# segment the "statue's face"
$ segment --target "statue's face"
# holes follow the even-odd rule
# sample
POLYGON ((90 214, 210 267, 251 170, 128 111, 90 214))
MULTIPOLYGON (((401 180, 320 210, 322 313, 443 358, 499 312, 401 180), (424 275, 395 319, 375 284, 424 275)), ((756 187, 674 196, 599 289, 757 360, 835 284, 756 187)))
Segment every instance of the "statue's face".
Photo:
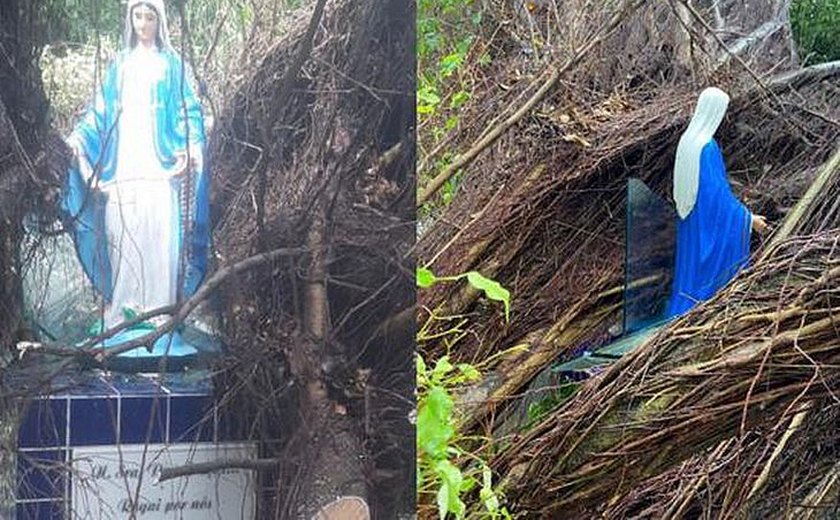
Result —
POLYGON ((154 9, 144 4, 139 4, 132 11, 131 17, 133 29, 138 42, 146 46, 151 46, 155 44, 158 31, 159 23, 158 16, 154 9))

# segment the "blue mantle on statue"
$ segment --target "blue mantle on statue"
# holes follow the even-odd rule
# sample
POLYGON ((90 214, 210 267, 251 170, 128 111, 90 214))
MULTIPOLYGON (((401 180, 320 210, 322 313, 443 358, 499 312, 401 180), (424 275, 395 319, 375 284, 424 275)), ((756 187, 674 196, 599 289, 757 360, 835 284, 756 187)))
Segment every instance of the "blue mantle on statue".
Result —
MULTIPOLYGON (((257 457, 257 443, 249 441, 241 417, 238 423, 217 405, 207 372, 155 375, 122 375, 97 371, 54 378, 49 395, 28 400, 18 434, 16 511, 18 520, 83 518, 90 514, 90 505, 80 504, 81 480, 94 481, 98 477, 123 471, 123 455, 128 461, 133 453, 148 453, 148 461, 156 461, 162 451, 177 458, 179 453, 206 453, 210 460, 233 448, 239 456, 257 457), (94 466, 93 475, 83 473, 82 453, 102 457, 111 452, 120 454, 119 463, 109 470, 102 464, 94 466)), ((164 508, 206 508, 205 515, 222 500, 207 493, 180 502, 151 497, 156 491, 143 491, 149 503, 140 502, 140 507, 152 512, 164 513, 164 508)), ((252 475, 243 470, 243 478, 253 482, 238 500, 246 505, 240 518, 253 518, 256 496, 256 484, 252 475)), ((130 516, 132 502, 122 499, 93 507, 102 516, 103 507, 113 508, 104 517, 122 518, 130 516)), ((183 518, 190 518, 199 512, 185 513, 183 518)), ((150 483, 155 477, 151 473, 144 478, 150 483)), ((114 493, 102 487, 101 494, 114 493)))

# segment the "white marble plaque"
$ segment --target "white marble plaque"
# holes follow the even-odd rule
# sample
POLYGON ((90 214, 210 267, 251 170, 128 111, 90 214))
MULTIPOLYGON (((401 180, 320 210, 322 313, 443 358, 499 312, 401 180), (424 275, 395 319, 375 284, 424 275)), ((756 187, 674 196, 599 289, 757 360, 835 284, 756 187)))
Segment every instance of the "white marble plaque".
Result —
POLYGON ((242 469, 227 469, 207 474, 186 476, 159 483, 157 478, 162 468, 224 460, 256 459, 257 447, 252 444, 234 443, 214 445, 201 443, 169 445, 160 444, 86 447, 74 449, 72 454, 71 497, 71 519, 100 520, 138 519, 221 520, 254 520, 256 510, 256 475, 254 471, 242 469))

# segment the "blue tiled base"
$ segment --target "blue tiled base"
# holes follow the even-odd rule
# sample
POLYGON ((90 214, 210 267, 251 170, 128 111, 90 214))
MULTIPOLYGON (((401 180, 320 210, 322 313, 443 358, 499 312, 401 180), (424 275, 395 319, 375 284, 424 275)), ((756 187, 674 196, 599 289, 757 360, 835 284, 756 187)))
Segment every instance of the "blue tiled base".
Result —
POLYGON ((53 382, 51 395, 29 400, 18 435, 16 511, 18 520, 75 518, 72 514, 68 516, 72 474, 69 470, 74 450, 79 448, 140 445, 214 445, 221 442, 246 440, 229 427, 230 419, 219 413, 215 403, 209 378, 206 374, 166 374, 163 380, 156 376, 109 374, 101 372, 58 378, 53 382))
POLYGON ((18 502, 16 506, 16 520, 62 520, 65 516, 65 503, 62 501, 33 501, 29 502, 18 502))
POLYGON ((111 375, 98 374, 74 379, 58 378, 52 387, 62 389, 52 395, 30 401, 18 436, 20 449, 69 448, 77 446, 111 445, 119 443, 164 443, 186 440, 217 441, 216 428, 217 420, 211 386, 207 380, 185 381, 185 375, 171 375, 163 382, 152 376, 115 374, 111 375))

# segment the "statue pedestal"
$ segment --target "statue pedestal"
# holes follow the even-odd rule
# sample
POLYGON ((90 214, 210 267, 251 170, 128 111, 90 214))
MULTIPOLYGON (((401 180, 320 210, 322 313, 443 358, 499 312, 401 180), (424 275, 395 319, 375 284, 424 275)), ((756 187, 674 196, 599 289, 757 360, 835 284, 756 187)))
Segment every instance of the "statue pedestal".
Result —
POLYGON ((156 481, 161 469, 222 460, 245 460, 258 458, 258 444, 233 434, 238 430, 230 418, 221 413, 216 405, 208 378, 200 374, 166 374, 162 380, 155 376, 94 373, 55 378, 50 395, 27 402, 18 434, 16 510, 18 520, 89 518, 97 519, 160 518, 195 519, 217 518, 251 520, 256 517, 258 484, 255 471, 240 469, 226 469, 219 472, 177 478, 160 483, 156 481))

